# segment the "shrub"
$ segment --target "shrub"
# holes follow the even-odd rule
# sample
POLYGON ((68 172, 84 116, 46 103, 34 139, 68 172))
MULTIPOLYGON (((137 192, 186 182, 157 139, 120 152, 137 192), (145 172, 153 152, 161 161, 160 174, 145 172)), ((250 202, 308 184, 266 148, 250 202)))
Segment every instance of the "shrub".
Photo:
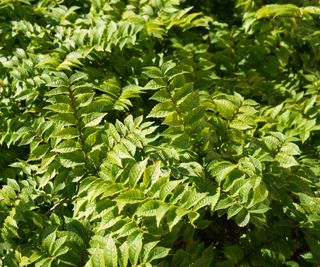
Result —
POLYGON ((163 266, 318 266, 320 262, 319 157, 320 145, 319 56, 319 23, 320 7, 317 1, 295 1, 291 4, 282 1, 248 0, 229 1, 127 0, 47 1, 43 0, 1 0, 0 5, 0 185, 0 266, 84 266, 88 267, 163 266))

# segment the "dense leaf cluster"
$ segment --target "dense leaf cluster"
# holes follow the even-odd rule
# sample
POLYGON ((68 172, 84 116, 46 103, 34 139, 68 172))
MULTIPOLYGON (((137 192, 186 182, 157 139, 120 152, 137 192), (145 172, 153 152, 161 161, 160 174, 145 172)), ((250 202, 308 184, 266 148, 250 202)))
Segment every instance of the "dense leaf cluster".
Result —
POLYGON ((0 266, 83 266, 87 267, 170 266, 232 267, 237 266, 318 266, 320 262, 320 133, 320 81, 320 38, 319 23, 320 7, 318 1, 293 1, 241 0, 235 1, 147 0, 0 0, 0 266))

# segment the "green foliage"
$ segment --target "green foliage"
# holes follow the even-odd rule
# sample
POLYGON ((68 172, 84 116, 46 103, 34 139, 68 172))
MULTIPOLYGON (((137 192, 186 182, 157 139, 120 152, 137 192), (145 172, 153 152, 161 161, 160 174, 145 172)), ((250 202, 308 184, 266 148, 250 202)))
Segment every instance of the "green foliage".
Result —
POLYGON ((91 267, 160 266, 217 266, 318 266, 320 262, 320 167, 320 120, 319 71, 320 53, 319 24, 320 6, 318 1, 287 1, 245 0, 230 1, 156 0, 73 0, 69 1, 25 0, 1 0, 0 8, 0 266, 80 266, 91 267))

